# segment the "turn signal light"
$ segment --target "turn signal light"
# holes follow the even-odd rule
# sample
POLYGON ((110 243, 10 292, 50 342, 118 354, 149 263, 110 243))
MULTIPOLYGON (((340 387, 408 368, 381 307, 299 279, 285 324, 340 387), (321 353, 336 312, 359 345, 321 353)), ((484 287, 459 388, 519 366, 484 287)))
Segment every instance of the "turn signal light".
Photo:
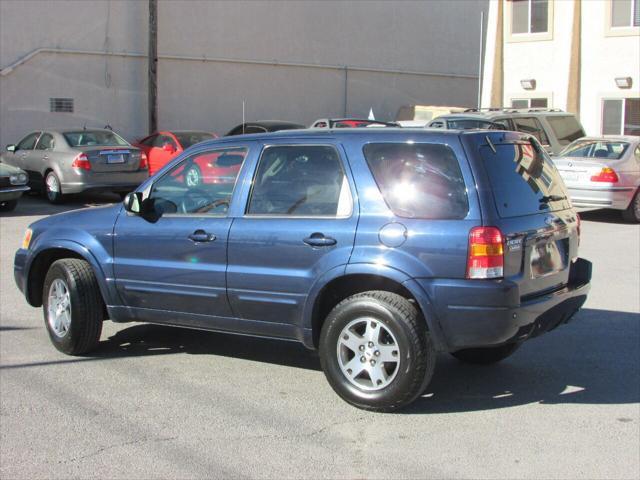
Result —
POLYGON ((597 175, 591 176, 591 182, 602 182, 615 183, 619 181, 619 178, 616 172, 612 168, 608 167, 603 167, 597 175))
POLYGON ((139 169, 148 169, 148 158, 145 152, 141 152, 141 156, 139 164, 139 169))
POLYGON ((489 279, 502 278, 504 269, 504 260, 503 237, 501 231, 495 227, 474 227, 470 232, 469 236, 468 259, 467 265, 466 278, 473 279, 489 279))
POLYGON ((91 170, 91 165, 86 154, 82 153, 80 153, 80 154, 76 156, 72 163, 71 167, 78 169, 91 170))

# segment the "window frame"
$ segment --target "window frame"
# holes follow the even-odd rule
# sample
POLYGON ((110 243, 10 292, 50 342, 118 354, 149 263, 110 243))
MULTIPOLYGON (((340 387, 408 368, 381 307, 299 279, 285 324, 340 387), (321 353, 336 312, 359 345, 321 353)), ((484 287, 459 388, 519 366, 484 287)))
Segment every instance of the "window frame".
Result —
POLYGON ((513 0, 500 0, 505 2, 505 14, 503 17, 503 26, 506 33, 505 40, 510 43, 553 40, 554 26, 554 0, 547 0, 547 31, 531 33, 531 22, 532 0, 526 0, 528 4, 528 32, 513 33, 513 0))
POLYGON ((600 131, 601 135, 625 135, 624 131, 625 121, 626 102, 628 99, 635 100, 640 100, 640 97, 623 97, 603 96, 600 100, 600 131), (606 101, 622 101, 621 110, 620 125, 620 129, 618 133, 612 133, 604 134, 604 106, 606 101))
POLYGON ((355 210, 355 197, 350 178, 348 165, 336 144, 328 143, 265 143, 260 150, 251 177, 251 185, 247 195, 242 216, 243 218, 266 219, 325 219, 344 220, 353 218, 355 210), (279 147, 299 147, 303 148, 312 147, 330 147, 336 152, 340 165, 348 187, 349 199, 349 213, 344 215, 300 215, 248 213, 255 185, 255 181, 260 168, 261 162, 266 151, 270 148, 275 148, 279 147))
POLYGON ((252 150, 251 144, 223 145, 216 148, 206 148, 183 157, 175 162, 171 162, 166 172, 145 187, 142 191, 145 192, 144 200, 150 199, 157 183, 161 181, 180 165, 195 157, 212 153, 221 150, 227 150, 244 148, 246 153, 234 182, 230 197, 229 206, 226 212, 218 214, 206 212, 198 213, 164 213, 161 217, 178 218, 224 218, 234 217, 231 213, 234 201, 242 185, 239 185, 245 165, 250 161, 250 157, 252 150))
POLYGON ((605 23, 605 36, 609 37, 622 36, 640 36, 640 25, 636 26, 633 25, 634 2, 640 3, 640 0, 631 0, 630 5, 631 10, 630 12, 630 25, 622 26, 612 26, 613 16, 613 0, 607 0, 605 6, 605 13, 604 17, 605 23))

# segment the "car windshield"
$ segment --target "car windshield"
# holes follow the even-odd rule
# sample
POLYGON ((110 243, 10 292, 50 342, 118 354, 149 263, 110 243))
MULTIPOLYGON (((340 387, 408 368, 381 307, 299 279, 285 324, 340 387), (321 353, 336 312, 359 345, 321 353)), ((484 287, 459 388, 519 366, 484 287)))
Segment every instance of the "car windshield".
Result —
POLYGON ((582 158, 585 159, 602 158, 616 160, 622 157, 629 147, 629 143, 620 141, 586 140, 571 143, 565 150, 561 152, 560 157, 582 158))
POLYGON ((70 147, 95 146, 127 146, 130 144, 121 137, 113 132, 100 130, 81 130, 83 131, 67 132, 63 134, 70 147))
POLYGON ((213 134, 205 132, 179 132, 174 134, 184 149, 201 142, 215 138, 213 134))
POLYGON ((483 120, 469 119, 462 119, 458 120, 448 120, 447 123, 449 129, 462 129, 460 130, 469 129, 495 129, 499 128, 492 122, 483 120))

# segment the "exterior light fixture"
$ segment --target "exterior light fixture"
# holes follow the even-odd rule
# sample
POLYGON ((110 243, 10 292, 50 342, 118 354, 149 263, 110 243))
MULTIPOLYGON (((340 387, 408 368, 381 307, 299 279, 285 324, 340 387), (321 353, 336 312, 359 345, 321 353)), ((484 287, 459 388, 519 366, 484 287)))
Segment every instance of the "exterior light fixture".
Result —
POLYGON ((615 77, 615 82, 618 88, 625 89, 630 89, 632 86, 632 78, 630 77, 615 77))
POLYGON ((520 83, 523 89, 528 90, 535 90, 536 86, 536 80, 534 79, 524 79, 520 81, 520 83))

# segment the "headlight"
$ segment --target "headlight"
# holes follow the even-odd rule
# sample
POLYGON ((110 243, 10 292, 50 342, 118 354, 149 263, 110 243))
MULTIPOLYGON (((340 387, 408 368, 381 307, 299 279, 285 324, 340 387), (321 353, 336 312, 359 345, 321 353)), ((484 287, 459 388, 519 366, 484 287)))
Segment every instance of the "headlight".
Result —
POLYGON ((28 249, 31 241, 33 231, 29 228, 25 231, 22 243, 22 248, 24 249, 28 249))
POLYGON ((28 179, 27 175, 24 173, 17 173, 19 174, 14 174, 10 175, 10 183, 13 185, 22 185, 27 183, 28 179))

